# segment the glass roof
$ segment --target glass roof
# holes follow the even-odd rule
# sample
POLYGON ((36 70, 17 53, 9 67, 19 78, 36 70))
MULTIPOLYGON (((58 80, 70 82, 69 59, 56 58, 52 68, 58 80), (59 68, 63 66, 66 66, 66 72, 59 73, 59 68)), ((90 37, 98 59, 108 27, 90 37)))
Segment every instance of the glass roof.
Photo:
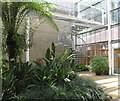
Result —
POLYGON ((55 3, 53 2, 66 2, 77 3, 75 2, 84 1, 82 0, 62 0, 64 1, 58 0, 46 0, 46 1, 55 3))
MULTIPOLYGON (((80 2, 78 3, 83 3, 92 4, 102 1, 106 1, 104 0, 62 0, 64 1, 58 0, 46 0, 46 1, 60 5, 62 4, 63 5, 67 3, 73 3, 74 4, 80 2)), ((68 6, 67 4, 66 6, 68 6)))
MULTIPOLYGON (((73 24, 78 25, 83 28, 79 28, 81 29, 88 28, 93 28, 102 26, 102 21, 101 23, 102 17, 102 13, 101 13, 102 11, 98 9, 94 8, 93 8, 89 5, 96 6, 96 5, 93 5, 97 3, 99 4, 99 2, 106 1, 104 0, 88 0, 90 1, 86 0, 45 0, 48 2, 53 3, 58 5, 58 8, 56 8, 52 10, 51 11, 54 16, 56 20, 62 21, 73 22, 73 24), (77 8, 80 3, 80 10, 78 13, 78 8, 77 8), (80 14, 80 17, 77 15, 80 14), (94 15, 93 13, 94 11, 94 15)), ((101 6, 102 5, 98 5, 97 6, 101 6)))

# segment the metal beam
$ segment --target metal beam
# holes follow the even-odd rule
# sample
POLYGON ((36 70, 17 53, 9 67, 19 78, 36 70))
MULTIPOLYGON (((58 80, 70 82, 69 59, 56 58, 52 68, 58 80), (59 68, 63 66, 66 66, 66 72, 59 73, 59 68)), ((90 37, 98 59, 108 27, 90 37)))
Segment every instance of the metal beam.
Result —
POLYGON ((71 16, 63 14, 51 12, 52 15, 56 17, 59 17, 59 20, 71 21, 70 22, 72 21, 77 22, 81 21, 79 22, 83 22, 83 24, 88 24, 92 26, 99 26, 103 26, 103 24, 99 22, 97 22, 93 20, 89 20, 81 18, 71 16), (94 25, 92 25, 92 24, 93 24, 94 25))
MULTIPOLYGON (((86 28, 88 27, 89 28, 96 28, 96 26, 88 25, 86 24, 76 23, 73 21, 70 22, 71 25, 75 25, 82 26, 86 28)), ((67 21, 61 20, 54 19, 56 20, 53 21, 59 21, 65 23, 67 21)))
POLYGON ((96 4, 90 5, 92 4, 82 3, 84 2, 78 3, 85 6, 89 6, 84 9, 85 10, 91 7, 92 8, 97 9, 95 10, 106 11, 104 9, 97 7, 94 6, 97 5, 97 4, 102 2, 104 0, 102 0, 96 4))

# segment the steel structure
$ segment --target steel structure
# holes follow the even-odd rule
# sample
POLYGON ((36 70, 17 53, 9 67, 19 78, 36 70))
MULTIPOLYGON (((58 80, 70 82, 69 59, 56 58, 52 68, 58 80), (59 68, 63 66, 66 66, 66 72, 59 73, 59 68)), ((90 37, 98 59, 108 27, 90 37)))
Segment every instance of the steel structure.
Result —
POLYGON ((120 52, 120 31, 120 15, 120 0, 89 0, 91 1, 86 0, 82 0, 78 1, 78 0, 75 2, 67 0, 64 0, 64 2, 60 0, 48 0, 49 2, 54 3, 58 5, 58 8, 56 8, 50 11, 53 15, 55 20, 58 21, 66 23, 70 22, 69 23, 67 26, 60 27, 60 31, 58 33, 58 43, 65 46, 66 47, 68 47, 72 49, 73 53, 76 63, 79 63, 89 65, 89 61, 96 55, 102 55, 108 57, 109 61, 109 75, 114 74, 119 74, 119 72, 120 64, 117 64, 117 62, 120 58, 119 56, 120 52), (117 44, 117 48, 116 46, 117 44))
MULTIPOLYGON (((96 55, 100 55, 107 56, 109 61, 109 75, 116 73, 118 74, 118 69, 116 68, 120 68, 120 67, 115 68, 115 56, 112 55, 114 55, 116 50, 115 50, 114 46, 115 43, 119 43, 120 41, 120 36, 119 32, 120 26, 119 28, 120 18, 120 0, 91 0, 93 1, 80 0, 80 1, 75 3, 72 6, 67 3, 68 7, 62 7, 62 5, 60 5, 60 7, 53 10, 51 12, 56 20, 70 22, 70 25, 67 27, 70 27, 71 31, 71 33, 63 32, 66 30, 62 29, 63 30, 58 33, 59 42, 66 46, 71 47, 72 45, 72 49, 75 50, 73 54, 74 54, 77 63, 79 63, 89 65, 89 61, 96 55)), ((58 4, 58 0, 57 3, 54 0, 54 3, 58 4)), ((118 45, 118 51, 120 47, 118 45)))

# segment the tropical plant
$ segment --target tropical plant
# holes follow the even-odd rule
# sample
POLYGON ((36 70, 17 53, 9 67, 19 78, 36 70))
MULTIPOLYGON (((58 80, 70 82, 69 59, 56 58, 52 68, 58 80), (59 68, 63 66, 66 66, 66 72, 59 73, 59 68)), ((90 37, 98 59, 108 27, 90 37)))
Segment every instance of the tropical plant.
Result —
POLYGON ((25 39, 23 35, 20 33, 18 31, 23 20, 26 16, 28 14, 31 12, 35 12, 33 13, 38 14, 41 16, 38 18, 41 18, 49 22, 52 26, 58 30, 58 29, 54 21, 53 20, 52 14, 50 13, 49 13, 48 9, 52 9, 52 8, 56 7, 56 6, 52 4, 42 0, 38 1, 40 2, 4 2, 3 0, 2 5, 2 15, 3 29, 4 27, 3 32, 3 37, 4 41, 3 46, 6 47, 7 52, 9 57, 9 60, 14 58, 14 59, 22 52, 20 51, 24 49, 22 48, 26 48, 22 45, 21 47, 20 41, 23 41, 23 43, 25 39))
POLYGON ((87 71, 88 69, 88 67, 86 65, 82 64, 76 64, 72 69, 74 70, 72 71, 78 72, 83 71, 87 71))
POLYGON ((10 63, 6 62, 10 65, 2 65, 4 66, 2 70, 2 98, 3 100, 8 99, 16 99, 16 96, 24 89, 30 84, 32 83, 31 77, 32 75, 31 70, 32 72, 32 65, 30 64, 27 63, 29 62, 24 63, 24 62, 20 60, 19 62, 17 61, 14 63, 10 63))
POLYGON ((2 66, 2 56, 0 56, 0 66, 2 66))
POLYGON ((82 101, 90 101, 88 100, 97 101, 105 101, 106 97, 106 95, 101 87, 100 87, 93 81, 89 79, 77 76, 74 76, 76 77, 72 80, 71 81, 69 84, 68 82, 69 86, 66 86, 70 89, 66 91, 69 93, 67 94, 69 99, 80 99, 82 101))
POLYGON ((56 58, 55 52, 56 52, 55 48, 55 44, 53 42, 50 49, 49 47, 46 52, 45 58, 41 58, 43 59, 38 62, 35 61, 35 62, 38 67, 36 70, 37 75, 36 75, 38 79, 39 77, 40 82, 43 82, 42 85, 44 82, 45 80, 46 82, 44 83, 48 83, 52 85, 53 84, 56 82, 64 82, 65 80, 70 78, 72 76, 69 76, 74 74, 75 73, 71 72, 71 67, 74 66, 74 61, 71 54, 70 56, 66 50, 60 57, 56 58), (41 81, 42 79, 43 81, 41 81))
MULTIPOLYGON (((11 99, 17 101, 22 101, 26 99, 27 99, 30 101, 39 100, 43 99, 44 100, 52 100, 59 99, 64 100, 69 99, 73 100, 75 99, 83 101, 90 101, 88 100, 97 101, 104 101, 106 97, 106 95, 103 90, 102 88, 98 87, 98 85, 93 81, 89 80, 85 78, 80 77, 72 71, 71 67, 75 65, 71 55, 66 55, 68 54, 66 50, 61 56, 57 58, 55 54, 56 52, 54 43, 52 43, 51 48, 48 48, 46 52, 45 58, 39 59, 36 60, 38 61, 33 61, 37 64, 33 65, 27 63, 29 62, 24 62, 20 60, 15 62, 16 63, 8 63, 10 67, 6 67, 6 65, 7 63, 4 65, 3 74, 3 93, 2 100, 5 101, 7 100, 5 99, 11 99)), ((8 62, 6 61, 5 59, 5 62, 8 62)))
POLYGON ((76 76, 74 76, 74 77, 70 82, 66 82, 62 84, 49 86, 34 86, 27 89, 23 90, 19 96, 20 96, 21 100, 28 99, 40 99, 53 100, 57 99, 62 100, 73 100, 88 101, 92 100, 93 101, 104 101, 106 100, 106 96, 107 96, 104 92, 102 88, 98 86, 95 82, 88 79, 76 76))
POLYGON ((96 73, 98 75, 104 74, 108 74, 109 68, 108 63, 108 61, 107 57, 101 56, 95 56, 90 62, 90 66, 92 71, 96 73))

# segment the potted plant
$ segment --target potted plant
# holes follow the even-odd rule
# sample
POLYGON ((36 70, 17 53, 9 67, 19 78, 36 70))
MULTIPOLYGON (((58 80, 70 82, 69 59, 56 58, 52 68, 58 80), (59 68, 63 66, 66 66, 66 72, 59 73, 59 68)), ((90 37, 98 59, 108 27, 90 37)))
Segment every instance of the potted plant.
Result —
POLYGON ((103 75, 106 74, 104 75, 108 74, 109 68, 108 64, 108 60, 107 57, 101 56, 95 56, 90 62, 90 64, 92 72, 95 72, 97 76, 98 75, 103 75))

